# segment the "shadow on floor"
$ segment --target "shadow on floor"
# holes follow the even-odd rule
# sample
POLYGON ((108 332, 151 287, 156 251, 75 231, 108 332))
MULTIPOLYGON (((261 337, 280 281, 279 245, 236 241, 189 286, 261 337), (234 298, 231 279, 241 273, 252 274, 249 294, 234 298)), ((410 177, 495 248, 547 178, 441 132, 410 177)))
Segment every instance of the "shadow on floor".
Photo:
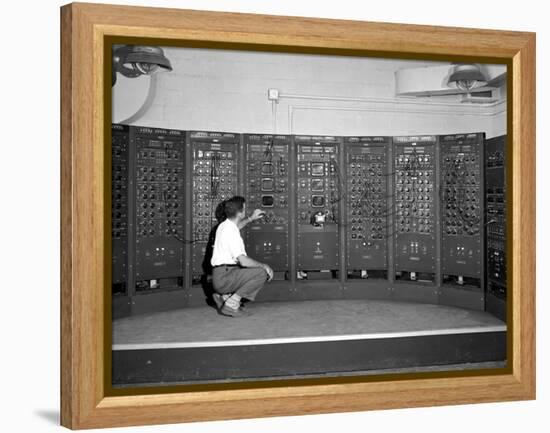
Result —
POLYGON ((48 409, 38 409, 40 410, 35 410, 35 414, 46 421, 52 424, 56 425, 60 425, 60 414, 58 410, 48 409))

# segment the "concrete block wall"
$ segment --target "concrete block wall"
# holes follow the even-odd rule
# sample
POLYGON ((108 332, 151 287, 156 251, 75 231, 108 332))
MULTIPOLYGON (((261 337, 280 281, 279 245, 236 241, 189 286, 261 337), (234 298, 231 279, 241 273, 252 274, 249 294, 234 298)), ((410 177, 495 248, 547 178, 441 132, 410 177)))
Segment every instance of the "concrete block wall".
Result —
MULTIPOLYGON (((350 57, 198 49, 166 48, 165 52, 175 69, 171 72, 158 74, 152 82, 155 87, 151 105, 142 117, 134 120, 133 124, 188 130, 210 130, 215 131, 339 135, 386 135, 437 134, 484 131, 490 137, 505 132, 506 117, 503 103, 492 106, 459 104, 456 97, 409 99, 395 98, 395 70, 426 65, 430 62, 350 57), (277 88, 282 96, 274 105, 267 97, 268 88, 277 88)), ((117 105, 126 103, 134 96, 117 90, 113 113, 117 105)))

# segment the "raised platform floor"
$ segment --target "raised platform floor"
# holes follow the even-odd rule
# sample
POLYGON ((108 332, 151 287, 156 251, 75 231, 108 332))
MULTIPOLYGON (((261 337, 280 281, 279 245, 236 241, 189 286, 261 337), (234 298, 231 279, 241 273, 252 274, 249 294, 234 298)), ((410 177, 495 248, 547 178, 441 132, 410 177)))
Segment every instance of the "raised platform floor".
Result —
POLYGON ((207 306, 181 309, 122 318, 113 321, 113 385, 120 385, 238 380, 258 378, 292 377, 393 369, 417 371, 419 367, 452 365, 479 363, 496 363, 502 366, 506 356, 506 324, 485 312, 438 305, 376 300, 323 300, 294 302, 260 302, 246 304, 253 314, 249 317, 231 318, 219 315, 213 308, 207 306))

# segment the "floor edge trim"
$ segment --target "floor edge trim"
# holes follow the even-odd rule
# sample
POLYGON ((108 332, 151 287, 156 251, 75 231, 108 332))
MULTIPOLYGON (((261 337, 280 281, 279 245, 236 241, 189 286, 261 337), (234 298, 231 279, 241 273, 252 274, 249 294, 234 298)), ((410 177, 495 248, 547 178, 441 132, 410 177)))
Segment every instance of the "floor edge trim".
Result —
POLYGON ((216 347, 239 346, 299 343, 357 340, 401 338, 440 335, 446 335, 476 333, 506 332, 507 328, 506 325, 496 325, 494 326, 454 328, 431 330, 399 332, 388 332, 323 336, 285 337, 262 339, 247 339, 231 340, 188 342, 141 343, 117 344, 112 345, 112 351, 119 351, 165 349, 196 348, 216 347))

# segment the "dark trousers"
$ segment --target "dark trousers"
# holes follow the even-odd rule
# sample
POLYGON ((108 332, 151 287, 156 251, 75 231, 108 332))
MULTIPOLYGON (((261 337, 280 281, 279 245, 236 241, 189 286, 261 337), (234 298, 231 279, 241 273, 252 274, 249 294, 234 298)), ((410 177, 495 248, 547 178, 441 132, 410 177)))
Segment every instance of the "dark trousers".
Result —
POLYGON ((266 271, 262 268, 248 268, 237 266, 219 266, 212 269, 212 281, 214 290, 220 294, 231 293, 236 293, 243 298, 253 301, 261 288, 262 288, 268 277, 266 271))

